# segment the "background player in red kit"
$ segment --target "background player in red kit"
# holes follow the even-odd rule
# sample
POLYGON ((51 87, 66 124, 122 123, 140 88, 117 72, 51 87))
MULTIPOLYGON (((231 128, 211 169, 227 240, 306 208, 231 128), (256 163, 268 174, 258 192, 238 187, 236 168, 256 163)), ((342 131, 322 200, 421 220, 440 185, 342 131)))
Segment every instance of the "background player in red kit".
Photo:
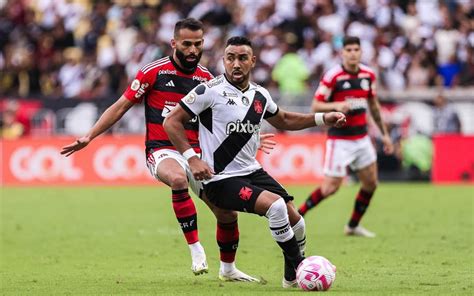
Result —
POLYGON ((358 37, 346 36, 343 41, 342 58, 342 65, 335 66, 324 75, 316 92, 312 106, 312 112, 340 111, 347 115, 347 123, 345 127, 339 128, 329 128, 328 133, 324 169, 325 176, 321 187, 317 188, 299 208, 300 214, 305 215, 307 211, 314 207, 325 198, 335 193, 340 187, 347 172, 347 166, 351 167, 356 173, 361 183, 361 188, 357 195, 352 215, 348 223, 344 228, 344 234, 349 235, 355 235, 367 237, 375 237, 375 234, 362 227, 359 223, 367 208, 377 186, 378 179, 377 175, 376 152, 367 134, 367 121, 366 110, 369 109, 373 119, 379 128, 383 136, 384 152, 388 154, 393 153, 393 145, 380 114, 380 106, 376 96, 376 78, 374 72, 368 67, 360 63, 361 55, 360 41, 358 37))
MULTIPOLYGON (((145 104, 146 125, 147 129, 145 144, 146 148, 147 164, 153 176, 167 185, 172 189, 172 201, 174 211, 191 251, 192 263, 192 271, 197 275, 208 271, 208 267, 205 252, 198 239, 197 215, 195 206, 188 192, 188 184, 197 195, 200 191, 199 183, 194 180, 186 160, 176 150, 170 141, 162 125, 164 119, 168 114, 187 93, 202 82, 210 80, 213 76, 207 69, 198 64, 202 55, 203 45, 203 23, 194 19, 185 19, 176 23, 174 33, 174 39, 170 42, 173 49, 173 55, 155 61, 146 65, 139 70, 135 78, 121 97, 105 111, 87 135, 64 147, 61 153, 67 156, 87 146, 90 142, 117 122, 134 104, 141 103, 145 104)), ((235 268, 235 256, 239 238, 236 212, 219 209, 203 198, 217 218, 217 232, 216 236, 220 251, 221 264, 218 276, 223 280, 240 281, 259 281, 235 268)), ((186 135, 196 153, 201 153, 198 140, 198 122, 194 119, 186 124, 186 135)))

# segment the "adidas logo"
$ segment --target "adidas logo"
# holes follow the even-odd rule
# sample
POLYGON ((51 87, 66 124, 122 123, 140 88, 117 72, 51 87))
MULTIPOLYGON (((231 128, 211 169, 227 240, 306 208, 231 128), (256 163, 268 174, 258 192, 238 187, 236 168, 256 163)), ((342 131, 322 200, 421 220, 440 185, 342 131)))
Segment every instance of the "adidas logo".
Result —
POLYGON ((175 85, 173 81, 174 80, 170 80, 169 82, 164 85, 170 87, 175 87, 175 85))
POLYGON ((347 81, 345 82, 344 83, 342 87, 345 89, 347 89, 351 87, 351 84, 347 81))

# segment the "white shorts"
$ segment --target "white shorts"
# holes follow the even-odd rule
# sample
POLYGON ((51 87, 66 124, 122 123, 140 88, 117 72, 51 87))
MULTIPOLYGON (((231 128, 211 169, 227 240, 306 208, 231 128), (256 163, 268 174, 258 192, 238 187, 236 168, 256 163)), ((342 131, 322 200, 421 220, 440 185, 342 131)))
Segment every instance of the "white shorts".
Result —
POLYGON ((186 174, 188 180, 189 186, 194 193, 199 197, 203 187, 201 182, 195 180, 188 163, 184 156, 177 151, 169 149, 162 149, 154 152, 148 156, 147 161, 147 165, 150 171, 151 175, 157 179, 157 180, 161 181, 157 174, 157 169, 159 165, 163 160, 168 159, 173 159, 178 162, 178 164, 182 167, 186 174))
POLYGON ((375 162, 377 158, 376 153, 368 135, 358 140, 335 139, 328 139, 326 143, 326 148, 324 168, 324 174, 331 177, 343 177, 347 175, 347 166, 350 166, 352 170, 358 170, 366 167, 375 162))

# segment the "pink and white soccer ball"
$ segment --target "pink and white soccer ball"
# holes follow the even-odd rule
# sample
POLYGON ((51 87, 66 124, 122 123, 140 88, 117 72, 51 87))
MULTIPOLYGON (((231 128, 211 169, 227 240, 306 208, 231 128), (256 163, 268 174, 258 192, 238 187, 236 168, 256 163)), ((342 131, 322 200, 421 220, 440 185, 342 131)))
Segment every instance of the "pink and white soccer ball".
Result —
POLYGON ((310 256, 303 260, 299 265, 297 269, 296 277, 297 281, 299 287, 306 291, 325 291, 329 289, 333 283, 335 279, 336 273, 336 267, 327 259, 321 256, 310 256))

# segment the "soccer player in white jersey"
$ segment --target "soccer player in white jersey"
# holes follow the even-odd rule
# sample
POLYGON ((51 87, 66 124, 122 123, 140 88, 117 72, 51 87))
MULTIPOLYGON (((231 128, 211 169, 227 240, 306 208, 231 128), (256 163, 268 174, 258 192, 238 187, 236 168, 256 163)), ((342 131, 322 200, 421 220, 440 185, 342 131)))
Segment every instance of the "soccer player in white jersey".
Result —
POLYGON ((202 180, 204 191, 211 202, 220 208, 258 214, 268 218, 272 236, 283 250, 285 261, 285 271, 282 283, 283 287, 291 287, 296 285, 295 269, 303 259, 305 243, 305 227, 304 220, 294 208, 293 199, 280 184, 264 171, 255 158, 257 151, 261 122, 265 119, 276 128, 284 130, 298 130, 318 125, 341 126, 345 124, 345 115, 339 112, 308 114, 287 112, 278 108, 266 89, 250 82, 250 71, 255 66, 256 58, 253 54, 250 40, 244 37, 232 37, 227 42, 224 55, 225 74, 198 86, 181 100, 179 105, 169 114, 164 123, 164 127, 175 147, 187 160, 196 180, 202 180), (185 135, 184 124, 195 116, 199 117, 199 135, 202 152, 201 158, 195 153, 185 135))

